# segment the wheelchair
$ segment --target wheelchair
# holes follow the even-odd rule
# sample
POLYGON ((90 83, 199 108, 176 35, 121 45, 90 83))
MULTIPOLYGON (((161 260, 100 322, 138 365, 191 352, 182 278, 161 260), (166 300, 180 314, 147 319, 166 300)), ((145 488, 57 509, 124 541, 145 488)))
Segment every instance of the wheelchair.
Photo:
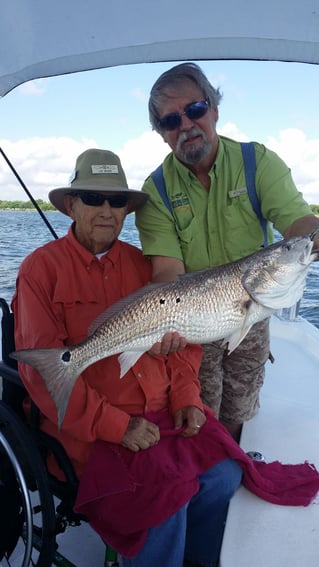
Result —
MULTIPOLYGON (((78 567, 59 552, 57 540, 57 536, 70 527, 75 527, 86 521, 85 517, 73 512, 73 507, 77 493, 78 483, 72 464, 63 447, 56 439, 40 430, 40 411, 31 401, 30 417, 27 423, 23 409, 23 401, 27 394, 17 370, 17 363, 8 356, 14 349, 14 326, 13 315, 5 299, 0 298, 0 305, 2 312, 1 326, 2 334, 2 359, 0 363, 0 376, 2 380, 2 394, 0 401, 0 567, 47 567, 54 565, 61 567, 78 567), (47 470, 46 461, 48 454, 53 455, 66 480, 60 481, 47 470)), ((106 545, 104 567, 118 566, 117 553, 106 545)))

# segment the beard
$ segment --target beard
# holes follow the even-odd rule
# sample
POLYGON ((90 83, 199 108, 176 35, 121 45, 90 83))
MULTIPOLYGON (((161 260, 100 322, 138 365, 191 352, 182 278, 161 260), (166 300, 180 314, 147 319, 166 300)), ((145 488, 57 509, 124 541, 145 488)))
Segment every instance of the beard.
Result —
POLYGON ((210 153, 211 149, 211 144, 208 142, 206 134, 199 127, 193 127, 190 131, 186 132, 182 132, 179 136, 176 145, 176 153, 178 157, 181 161, 187 165, 192 165, 200 161, 204 158, 210 153), (185 148, 183 148, 183 143, 188 140, 191 140, 196 137, 201 137, 201 142, 198 141, 198 138, 193 144, 189 142, 185 148))

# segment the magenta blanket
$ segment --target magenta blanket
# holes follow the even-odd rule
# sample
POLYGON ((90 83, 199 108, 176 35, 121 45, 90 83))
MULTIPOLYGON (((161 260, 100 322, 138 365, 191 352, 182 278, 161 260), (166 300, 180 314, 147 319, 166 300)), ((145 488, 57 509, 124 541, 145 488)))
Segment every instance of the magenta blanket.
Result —
POLYGON ((222 460, 229 458, 235 459, 243 469, 243 485, 258 496, 272 503, 284 505, 308 505, 316 495, 319 489, 319 474, 315 467, 307 462, 296 465, 281 464, 277 461, 270 463, 252 461, 231 437, 226 429, 207 411, 207 420, 197 436, 185 438, 180 435, 181 430, 174 430, 172 417, 166 411, 158 414, 150 414, 145 417, 159 426, 162 438, 158 444, 146 450, 134 453, 121 446, 101 441, 96 442, 81 480, 75 507, 75 511, 85 515, 93 527, 103 540, 124 556, 133 557, 139 552, 145 541, 148 528, 159 524, 173 514, 199 490, 198 476, 222 460))

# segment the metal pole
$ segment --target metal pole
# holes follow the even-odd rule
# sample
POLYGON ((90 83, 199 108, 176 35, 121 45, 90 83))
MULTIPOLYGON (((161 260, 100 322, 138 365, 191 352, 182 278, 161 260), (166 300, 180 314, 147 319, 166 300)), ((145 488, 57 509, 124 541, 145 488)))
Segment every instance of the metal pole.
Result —
POLYGON ((49 229, 51 233, 55 239, 58 239, 58 236, 51 225, 41 209, 40 208, 38 204, 29 191, 21 178, 9 160, 4 152, 0 146, 0 152, 4 158, 6 162, 28 196, 33 205, 38 212, 49 229))

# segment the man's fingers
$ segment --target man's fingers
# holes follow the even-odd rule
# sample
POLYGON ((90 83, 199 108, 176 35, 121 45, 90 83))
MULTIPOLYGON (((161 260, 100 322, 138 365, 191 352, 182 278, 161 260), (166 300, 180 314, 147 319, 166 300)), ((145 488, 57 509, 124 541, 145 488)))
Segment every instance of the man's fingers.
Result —
POLYGON ((172 352, 185 348, 187 344, 187 340, 178 333, 176 332, 167 332, 163 337, 161 341, 154 344, 148 352, 152 355, 166 355, 172 352))

